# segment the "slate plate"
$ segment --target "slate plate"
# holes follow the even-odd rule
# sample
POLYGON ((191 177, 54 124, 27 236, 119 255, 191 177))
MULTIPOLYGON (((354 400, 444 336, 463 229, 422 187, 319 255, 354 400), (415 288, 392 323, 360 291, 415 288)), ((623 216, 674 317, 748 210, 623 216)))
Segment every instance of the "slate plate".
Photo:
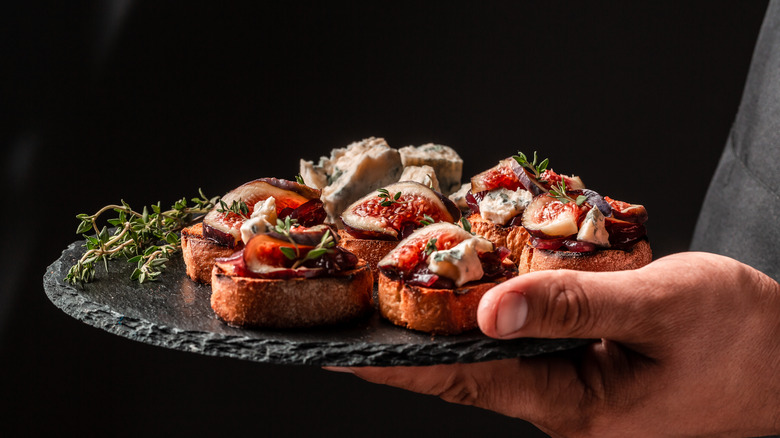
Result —
POLYGON ((180 257, 173 258, 158 281, 139 284, 129 279, 133 265, 119 261, 109 262, 110 274, 99 265, 95 280, 83 286, 72 286, 62 280, 83 251, 83 242, 75 242, 63 251, 62 256, 48 267, 43 279, 45 291, 50 300, 67 314, 85 323, 137 341, 168 348, 216 356, 224 356, 267 363, 342 366, 367 366, 426 365, 460 362, 474 362, 535 355, 573 348, 590 342, 585 340, 564 339, 560 340, 524 339, 501 341, 488 338, 477 331, 455 336, 433 336, 397 327, 379 317, 376 312, 366 319, 346 326, 327 328, 283 331, 233 328, 223 323, 213 313, 209 305, 210 287, 193 282, 186 277, 184 264, 180 257))

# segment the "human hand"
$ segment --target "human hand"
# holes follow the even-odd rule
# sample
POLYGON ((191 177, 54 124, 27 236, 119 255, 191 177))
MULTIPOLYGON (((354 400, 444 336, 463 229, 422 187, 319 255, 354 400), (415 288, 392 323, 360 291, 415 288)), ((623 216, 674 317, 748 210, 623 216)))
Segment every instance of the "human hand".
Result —
POLYGON ((504 339, 523 337, 556 338, 602 338, 602 342, 562 354, 470 364, 441 365, 426 367, 370 367, 345 369, 366 380, 433 395, 450 402, 477 406, 529 421, 553 436, 763 435, 780 432, 780 285, 772 279, 730 258, 703 253, 681 253, 659 259, 640 270, 601 273, 566 271, 542 271, 519 276, 494 288, 483 297, 478 310, 479 328, 489 336, 504 339))

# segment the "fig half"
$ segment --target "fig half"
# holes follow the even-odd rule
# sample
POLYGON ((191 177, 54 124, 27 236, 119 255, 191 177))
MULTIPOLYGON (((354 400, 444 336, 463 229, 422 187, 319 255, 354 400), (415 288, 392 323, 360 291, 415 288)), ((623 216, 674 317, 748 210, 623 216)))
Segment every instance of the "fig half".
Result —
POLYGON ((365 196, 348 207, 342 214, 341 218, 346 230, 355 237, 381 239, 396 239, 402 236, 401 231, 422 227, 427 215, 435 222, 454 222, 460 218, 460 211, 452 201, 422 184, 415 182, 407 181, 392 184, 383 188, 381 192, 375 192, 365 196))
POLYGON ((452 248, 461 242, 474 236, 460 227, 451 223, 442 222, 430 225, 419 229, 403 240, 381 260, 377 263, 380 269, 389 269, 398 272, 405 272, 410 270, 423 260, 425 248, 432 239, 436 239, 434 243, 435 250, 443 250, 452 248))
POLYGON ((501 161, 495 166, 478 174, 471 178, 471 193, 477 193, 502 187, 513 191, 523 186, 518 176, 521 172, 524 174, 522 167, 512 158, 508 158, 501 161))
POLYGON ((537 195, 526 208, 522 216, 522 224, 531 235, 538 238, 547 239, 553 239, 565 237, 573 235, 578 232, 578 225, 580 216, 585 213, 585 210, 574 202, 563 202, 548 194, 537 195))
MULTIPOLYGON (((274 178, 262 178, 244 184, 226 194, 221 199, 227 206, 231 206, 233 202, 244 202, 249 210, 247 216, 251 216, 256 203, 271 197, 275 198, 277 214, 287 208, 294 209, 311 200, 319 198, 319 191, 298 183, 274 178)), ((203 221, 204 236, 229 247, 234 247, 241 239, 240 228, 247 217, 231 212, 220 212, 218 205, 206 215, 203 221)))

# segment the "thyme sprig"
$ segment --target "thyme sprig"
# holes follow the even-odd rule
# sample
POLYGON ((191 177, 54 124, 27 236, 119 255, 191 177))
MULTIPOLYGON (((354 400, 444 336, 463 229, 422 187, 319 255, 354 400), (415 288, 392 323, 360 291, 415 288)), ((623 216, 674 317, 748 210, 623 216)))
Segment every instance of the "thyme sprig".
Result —
POLYGON ((233 200, 229 207, 225 201, 220 199, 219 202, 219 206, 216 210, 220 213, 233 213, 247 219, 250 217, 249 209, 246 203, 241 200, 233 200))
POLYGON ((537 165, 537 153, 535 150, 533 156, 533 162, 529 161, 525 154, 519 151, 518 150, 518 154, 512 157, 523 167, 527 168, 533 172, 536 179, 539 179, 541 175, 547 168, 549 164, 549 159, 546 158, 537 165))
POLYGON ((190 206, 186 197, 176 201, 169 210, 163 211, 159 203, 146 207, 140 212, 133 210, 129 204, 122 199, 121 205, 107 205, 93 214, 80 214, 76 216, 80 221, 76 232, 84 236, 86 250, 80 259, 69 270, 64 280, 73 284, 91 282, 95 276, 95 265, 101 261, 108 272, 108 260, 124 256, 130 262, 138 265, 131 275, 131 279, 142 283, 147 280, 154 280, 161 274, 170 255, 181 249, 180 239, 177 232, 199 219, 214 207, 218 201, 219 197, 209 199, 199 189, 199 197, 190 199, 190 206), (101 228, 98 224, 103 215, 111 211, 116 212, 118 217, 105 220, 111 227, 105 226, 101 228))
POLYGON ((380 193, 377 195, 380 199, 384 199, 384 201, 380 202, 380 205, 384 207, 388 207, 395 203, 402 204, 406 203, 408 201, 398 201, 402 194, 400 191, 394 194, 395 195, 390 195, 389 191, 383 188, 376 190, 380 193))
POLYGON ((437 251, 437 245, 436 247, 437 239, 438 238, 431 238, 426 244, 424 248, 424 252, 426 256, 432 254, 432 253, 437 251))
POLYGON ((289 242, 293 244, 294 249, 289 247, 279 247, 280 251, 290 260, 295 260, 291 269, 296 269, 309 260, 314 260, 322 256, 327 253, 331 253, 336 243, 330 229, 326 230, 317 246, 309 251, 302 257, 300 248, 290 234, 290 230, 295 227, 299 226, 296 219, 292 219, 288 216, 284 221, 277 219, 277 225, 274 227, 277 232, 285 236, 289 242))
POLYGON ((583 195, 579 195, 576 199, 571 197, 567 192, 565 180, 561 179, 561 181, 551 186, 549 193, 551 196, 565 204, 569 202, 574 202, 578 206, 582 205, 587 199, 587 197, 583 195))

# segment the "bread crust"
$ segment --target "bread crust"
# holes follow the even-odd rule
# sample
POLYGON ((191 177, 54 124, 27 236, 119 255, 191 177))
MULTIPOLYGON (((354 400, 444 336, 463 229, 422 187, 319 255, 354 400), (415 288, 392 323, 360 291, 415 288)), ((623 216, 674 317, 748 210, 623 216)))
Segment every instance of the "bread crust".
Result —
POLYGON ((361 260, 355 269, 332 276, 312 278, 269 279, 229 276, 218 266, 214 266, 211 281, 212 285, 211 306, 218 317, 230 325, 245 327, 284 328, 292 328, 339 324, 366 315, 372 308, 373 277, 367 263, 361 260))
POLYGON ((338 245, 346 250, 351 252, 359 258, 364 260, 368 263, 375 280, 378 278, 379 272, 377 265, 380 260, 398 245, 398 241, 375 240, 355 238, 343 230, 339 230, 339 235, 340 239, 338 245))
POLYGON ((513 226, 505 227, 484 219, 478 214, 472 214, 467 218, 471 225, 471 231, 475 234, 490 240, 494 245, 507 247, 511 252, 510 258, 516 262, 521 259, 523 251, 527 244, 529 237, 527 230, 521 226, 513 226))
POLYGON ((648 264, 652 261, 652 250, 647 240, 640 240, 627 250, 609 249, 598 250, 593 253, 583 253, 537 249, 529 245, 525 246, 518 261, 518 270, 519 274, 543 270, 560 269, 568 269, 584 271, 615 271, 637 269, 648 264))
POLYGON ((380 272, 378 282, 378 302, 381 315, 396 325, 411 329, 435 334, 448 335, 457 334, 477 328, 477 307, 482 296, 499 282, 475 282, 456 289, 436 289, 410 285, 398 280, 394 280, 380 272))
POLYGON ((214 266, 216 258, 224 257, 228 257, 234 253, 235 249, 218 243, 210 239, 204 237, 202 223, 198 223, 182 230, 181 235, 182 253, 186 268, 186 274, 194 281, 207 284, 211 282, 212 269, 214 266))

